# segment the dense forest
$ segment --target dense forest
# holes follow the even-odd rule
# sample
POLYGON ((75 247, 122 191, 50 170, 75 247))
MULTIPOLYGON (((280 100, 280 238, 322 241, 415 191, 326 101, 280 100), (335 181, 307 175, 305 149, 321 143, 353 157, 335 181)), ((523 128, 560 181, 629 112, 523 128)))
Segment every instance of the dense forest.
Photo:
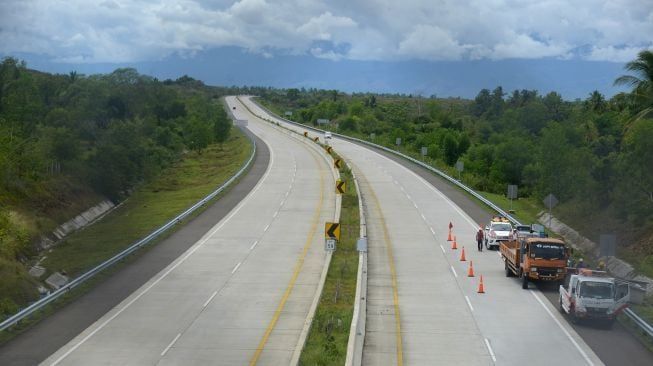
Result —
POLYGON ((557 213, 580 227, 595 241, 600 232, 615 231, 622 243, 638 241, 637 250, 653 255, 653 52, 643 51, 638 59, 626 65, 628 73, 615 81, 633 88, 631 93, 619 93, 608 100, 597 91, 590 92, 585 100, 566 101, 556 91, 542 95, 535 90, 515 90, 507 93, 501 87, 481 90, 473 100, 427 98, 409 95, 347 94, 333 90, 293 89, 263 93, 262 102, 281 114, 292 111, 292 119, 302 123, 315 124, 318 119, 329 119, 332 123, 326 127, 419 156, 422 147, 427 147, 428 161, 450 172, 455 172, 451 167, 460 160, 464 163, 463 181, 477 190, 505 194, 508 184, 518 184, 520 196, 540 200, 551 192, 561 201, 557 213), (401 139, 401 145, 396 147, 397 138, 401 139))
POLYGON ((28 69, 24 63, 12 58, 5 58, 0 65, 0 276, 6 280, 0 281, 0 314, 16 311, 15 302, 24 303, 36 296, 35 283, 27 274, 25 265, 35 253, 33 241, 104 198, 108 198, 117 203, 124 199, 135 186, 152 178, 188 151, 200 152, 212 143, 222 143, 229 138, 231 123, 218 98, 222 92, 186 76, 173 80, 159 81, 149 76, 141 75, 134 69, 119 69, 109 74, 86 76, 72 72, 66 75, 52 75, 28 69))

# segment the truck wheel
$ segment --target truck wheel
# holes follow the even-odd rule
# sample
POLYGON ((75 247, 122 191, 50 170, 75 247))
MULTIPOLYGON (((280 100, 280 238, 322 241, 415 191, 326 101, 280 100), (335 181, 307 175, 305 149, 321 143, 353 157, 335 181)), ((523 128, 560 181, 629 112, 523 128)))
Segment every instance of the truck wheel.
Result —
POLYGON ((522 271, 522 289, 528 289, 528 275, 522 271))
POLYGON ((608 319, 610 320, 606 320, 603 325, 605 329, 610 330, 613 328, 615 320, 613 319, 608 319))
POLYGON ((505 266, 505 273, 506 277, 512 277, 513 274, 508 265, 506 261, 505 266))

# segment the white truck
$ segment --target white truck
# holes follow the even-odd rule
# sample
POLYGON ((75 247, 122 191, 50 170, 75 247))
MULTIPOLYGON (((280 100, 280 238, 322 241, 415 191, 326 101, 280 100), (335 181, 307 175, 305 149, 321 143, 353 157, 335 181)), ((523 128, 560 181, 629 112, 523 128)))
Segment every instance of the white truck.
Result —
POLYGON ((513 228, 509 220, 503 217, 499 216, 494 216, 490 221, 490 222, 485 228, 485 245, 486 249, 498 249, 502 241, 506 241, 513 240, 513 228))
POLYGON ((586 269, 579 269, 577 274, 570 275, 565 284, 559 287, 559 305, 561 313, 569 315, 574 323, 584 319, 603 323, 606 327, 611 328, 617 315, 627 307, 629 299, 629 287, 627 283, 620 282, 611 277, 607 276, 606 272, 586 269))

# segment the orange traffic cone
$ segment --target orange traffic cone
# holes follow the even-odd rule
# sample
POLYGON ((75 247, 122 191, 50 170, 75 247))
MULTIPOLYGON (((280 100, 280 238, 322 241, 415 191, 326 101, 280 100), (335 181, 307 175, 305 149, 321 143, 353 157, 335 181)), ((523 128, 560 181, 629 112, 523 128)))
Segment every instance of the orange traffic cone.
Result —
POLYGON ((481 274, 480 279, 480 281, 477 293, 485 293, 484 288, 483 277, 481 274))
POLYGON ((468 275, 466 276, 470 277, 474 277, 473 262, 474 261, 470 261, 469 269, 468 270, 468 275))
POLYGON ((457 250, 457 246, 456 237, 455 235, 454 237, 451 249, 453 250, 457 250))
POLYGON ((452 241, 452 236, 451 229, 449 229, 447 241, 450 241, 448 242, 452 241))
POLYGON ((466 261, 465 252, 464 245, 462 248, 460 259, 460 261, 466 261))

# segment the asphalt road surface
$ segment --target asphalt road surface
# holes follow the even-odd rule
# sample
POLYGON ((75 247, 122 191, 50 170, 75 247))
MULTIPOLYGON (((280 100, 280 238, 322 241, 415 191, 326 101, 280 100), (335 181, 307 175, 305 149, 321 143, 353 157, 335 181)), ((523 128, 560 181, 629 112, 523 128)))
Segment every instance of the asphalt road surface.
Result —
POLYGON ((135 291, 182 254, 234 208, 253 188, 264 174, 269 164, 269 151, 267 145, 256 136, 257 154, 252 166, 245 176, 216 201, 203 211, 172 234, 155 245, 146 249, 134 260, 130 261, 75 300, 0 347, 0 365, 13 365, 17 366, 38 364, 67 343, 135 291))
MULTIPOLYGON (((492 364, 530 364, 653 365, 653 355, 618 324, 612 331, 586 325, 572 325, 557 311, 557 291, 551 288, 522 290, 517 280, 505 277, 502 261, 496 251, 477 252, 473 233, 489 219, 489 213, 458 190, 426 170, 395 156, 368 149, 344 140, 332 139, 329 144, 353 164, 362 182, 361 187, 371 224, 368 228, 369 241, 368 298, 368 325, 363 356, 365 364, 492 364), (454 252, 446 240, 448 222, 453 222, 459 248, 465 245, 467 261, 460 262, 460 249, 454 252), (483 274, 486 294, 477 294, 478 279, 483 274), (467 278, 469 261, 473 261, 476 278, 467 278)), ((252 107, 256 114, 267 114, 261 109, 252 107)), ((302 133, 302 128, 287 124, 302 133)))
MULTIPOLYGON (((92 365, 115 364, 125 365, 236 364, 287 364, 295 349, 311 303, 316 292, 325 257, 323 246, 323 222, 333 220, 335 208, 335 194, 333 188, 333 171, 322 149, 269 124, 259 122, 239 107, 233 114, 240 120, 248 120, 248 128, 267 144, 270 154, 269 164, 261 179, 246 197, 221 220, 214 220, 214 225, 185 252, 121 302, 49 357, 42 363, 50 365, 92 365)), ((231 106, 239 104, 232 97, 226 101, 231 106)))

